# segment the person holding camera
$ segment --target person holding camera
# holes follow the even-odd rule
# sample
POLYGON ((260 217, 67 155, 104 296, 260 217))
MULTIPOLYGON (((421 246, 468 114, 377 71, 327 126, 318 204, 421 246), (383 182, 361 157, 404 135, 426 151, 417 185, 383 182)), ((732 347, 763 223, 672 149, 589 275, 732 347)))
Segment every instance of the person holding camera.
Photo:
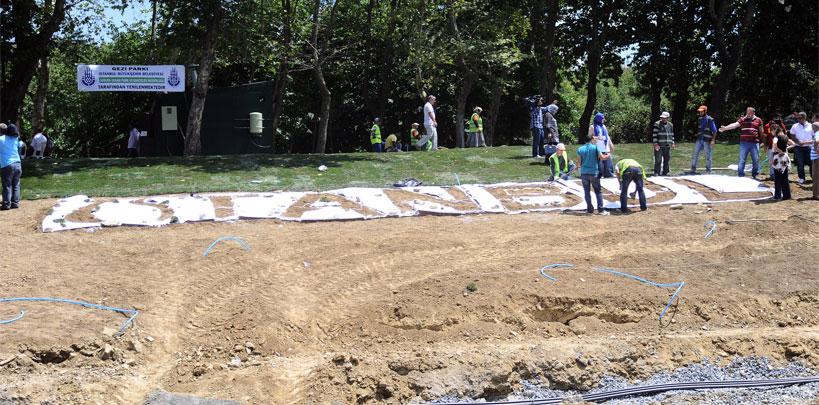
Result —
POLYGON ((526 99, 529 108, 530 116, 530 126, 532 134, 532 158, 541 158, 545 156, 544 145, 544 138, 543 117, 544 113, 548 113, 548 108, 542 105, 545 103, 543 97, 536 95, 526 99))

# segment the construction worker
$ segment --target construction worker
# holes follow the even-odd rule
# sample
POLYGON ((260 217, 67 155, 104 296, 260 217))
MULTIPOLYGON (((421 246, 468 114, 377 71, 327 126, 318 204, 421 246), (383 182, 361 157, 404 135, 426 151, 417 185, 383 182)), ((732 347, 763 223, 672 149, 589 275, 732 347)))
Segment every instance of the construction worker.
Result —
POLYGON ((631 182, 634 181, 636 188, 636 192, 639 196, 640 210, 644 212, 647 208, 646 199, 644 189, 644 181, 646 177, 645 170, 636 160, 630 159, 620 159, 615 166, 615 172, 620 183, 620 208, 621 212, 626 213, 630 211, 627 204, 628 190, 631 182))
POLYGON ((483 134, 483 122, 481 117, 482 109, 481 107, 475 107, 472 115, 469 121, 468 131, 469 135, 466 147, 484 147, 486 146, 483 134))
POLYGON ((549 157, 550 174, 549 181, 554 181, 556 177, 567 181, 570 173, 577 167, 574 163, 568 159, 565 145, 562 143, 558 143, 556 147, 556 152, 549 157))
POLYGON ((381 128, 380 126, 381 122, 380 118, 376 117, 373 121, 373 125, 370 131, 370 139, 372 146, 372 152, 379 153, 383 152, 383 147, 381 133, 381 128))

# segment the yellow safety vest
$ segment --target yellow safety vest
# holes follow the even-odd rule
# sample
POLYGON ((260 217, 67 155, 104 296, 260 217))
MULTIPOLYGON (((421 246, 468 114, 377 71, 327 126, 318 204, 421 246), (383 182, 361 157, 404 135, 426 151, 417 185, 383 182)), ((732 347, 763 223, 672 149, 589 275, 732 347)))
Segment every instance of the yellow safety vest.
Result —
POLYGON ((374 124, 372 128, 371 129, 370 139, 372 144, 377 144, 382 143, 381 132, 380 126, 378 124, 374 124))

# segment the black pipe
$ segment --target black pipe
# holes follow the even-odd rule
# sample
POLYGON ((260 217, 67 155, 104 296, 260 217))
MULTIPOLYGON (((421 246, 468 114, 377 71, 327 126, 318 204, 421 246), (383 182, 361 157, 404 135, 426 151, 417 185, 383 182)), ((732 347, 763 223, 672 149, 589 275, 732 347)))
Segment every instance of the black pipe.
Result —
MULTIPOLYGON (((580 395, 581 399, 590 402, 601 402, 628 397, 653 395, 670 391, 716 389, 756 388, 780 386, 787 386, 814 383, 819 383, 819 376, 803 377, 762 380, 735 380, 677 383, 670 383, 639 387, 635 387, 596 393, 589 393, 580 395)), ((481 404, 488 405, 558 405, 574 397, 557 397, 552 398, 497 402, 487 402, 481 404)), ((445 403, 437 405, 466 405, 470 403, 445 403)))

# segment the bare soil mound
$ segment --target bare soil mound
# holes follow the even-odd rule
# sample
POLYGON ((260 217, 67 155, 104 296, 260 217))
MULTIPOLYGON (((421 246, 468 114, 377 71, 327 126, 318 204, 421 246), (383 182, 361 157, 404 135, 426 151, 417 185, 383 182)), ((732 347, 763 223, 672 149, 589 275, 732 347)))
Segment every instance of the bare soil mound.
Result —
POLYGON ((551 388, 589 389, 607 374, 635 379, 709 358, 758 355, 782 362, 796 360, 819 367, 819 269, 815 251, 819 225, 789 215, 798 211, 807 219, 819 220, 819 202, 800 200, 778 203, 736 203, 681 208, 652 207, 646 212, 608 217, 555 214, 435 216, 332 223, 282 223, 274 221, 187 224, 166 228, 122 228, 42 234, 35 224, 55 201, 24 202, 23 208, 0 214, 0 237, 13 247, 5 249, 0 265, 4 297, 59 297, 140 310, 136 325, 119 338, 109 336, 126 319, 119 314, 51 303, 0 303, 0 318, 7 319, 26 309, 24 319, 0 327, 0 393, 27 401, 65 403, 140 403, 157 390, 254 404, 319 403, 401 403, 449 396, 497 399, 517 388, 523 378, 551 388), (599 265, 662 283, 686 282, 679 299, 661 321, 659 317, 673 290, 594 270, 599 265), (228 234, 244 238, 253 248, 249 252, 230 242, 219 244, 207 258, 201 253, 214 239, 228 234), (556 283, 541 276, 538 269, 550 263, 571 263, 576 267, 550 270, 556 283), (727 224, 728 219, 775 217, 783 221, 727 224), (704 222, 713 219, 719 224, 714 236, 705 240, 704 222))

